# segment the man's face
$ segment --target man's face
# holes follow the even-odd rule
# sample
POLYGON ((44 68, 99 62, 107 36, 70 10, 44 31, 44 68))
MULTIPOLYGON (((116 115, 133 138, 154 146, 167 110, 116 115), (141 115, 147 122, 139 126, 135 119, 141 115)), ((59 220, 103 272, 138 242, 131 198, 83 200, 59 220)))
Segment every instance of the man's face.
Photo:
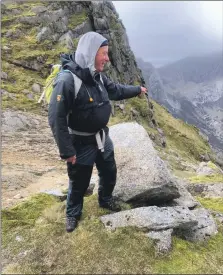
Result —
POLYGON ((109 63, 108 50, 108 46, 103 46, 102 48, 101 46, 97 52, 95 59, 95 68, 98 72, 102 72, 104 68, 104 66, 108 61, 109 63))

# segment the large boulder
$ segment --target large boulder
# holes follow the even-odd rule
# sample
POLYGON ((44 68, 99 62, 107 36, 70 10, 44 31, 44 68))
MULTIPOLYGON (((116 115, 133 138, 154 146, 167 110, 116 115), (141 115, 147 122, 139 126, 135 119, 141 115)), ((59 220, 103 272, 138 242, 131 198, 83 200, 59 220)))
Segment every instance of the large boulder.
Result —
POLYGON ((161 160, 153 146, 151 141, 145 129, 137 123, 123 123, 115 125, 110 128, 110 136, 113 141, 115 149, 116 159, 118 169, 117 182, 114 193, 120 200, 134 204, 137 206, 157 204, 158 203, 162 203, 181 197, 177 187, 176 180, 172 177, 163 161, 161 160))
POLYGON ((197 220, 195 215, 186 207, 174 206, 176 207, 165 207, 150 206, 146 207, 142 207, 129 210, 122 211, 117 213, 105 215, 99 218, 104 224, 107 229, 114 230, 120 227, 134 226, 141 229, 148 231, 156 231, 168 229, 173 228, 190 228, 197 225, 197 220))

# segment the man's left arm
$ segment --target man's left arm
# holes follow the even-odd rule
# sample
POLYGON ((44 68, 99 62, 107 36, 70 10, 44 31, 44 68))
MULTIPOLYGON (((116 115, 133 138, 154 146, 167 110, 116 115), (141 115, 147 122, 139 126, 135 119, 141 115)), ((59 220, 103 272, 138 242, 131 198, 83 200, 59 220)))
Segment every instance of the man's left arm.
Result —
POLYGON ((110 80, 104 75, 102 76, 104 84, 104 85, 108 93, 109 99, 112 100, 119 100, 131 98, 139 95, 144 94, 148 91, 147 90, 145 87, 129 85, 116 84, 110 80))

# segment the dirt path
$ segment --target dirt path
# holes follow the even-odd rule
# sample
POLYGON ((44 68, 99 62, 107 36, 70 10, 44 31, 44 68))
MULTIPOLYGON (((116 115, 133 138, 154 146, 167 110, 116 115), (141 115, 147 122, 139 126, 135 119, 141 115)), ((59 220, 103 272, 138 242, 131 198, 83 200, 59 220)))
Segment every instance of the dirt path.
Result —
POLYGON ((47 117, 41 116, 35 116, 27 113, 15 112, 10 111, 12 115, 3 120, 2 143, 2 162, 1 166, 2 188, 2 207, 8 207, 13 205, 20 201, 24 200, 31 195, 46 190, 59 189, 63 189, 67 188, 68 182, 65 163, 59 159, 58 151, 47 122, 47 117), (23 115, 21 123, 21 119, 17 121, 21 113, 23 115), (16 121, 16 126, 12 125, 16 121), (32 123, 32 127, 28 126, 32 123))

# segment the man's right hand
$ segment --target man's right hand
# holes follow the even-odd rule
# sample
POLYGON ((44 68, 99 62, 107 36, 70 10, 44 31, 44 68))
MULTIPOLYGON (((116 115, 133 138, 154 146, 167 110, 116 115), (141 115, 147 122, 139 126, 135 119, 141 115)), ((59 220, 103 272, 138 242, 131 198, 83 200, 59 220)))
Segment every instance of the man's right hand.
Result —
POLYGON ((68 162, 72 162, 70 163, 74 164, 76 163, 76 156, 73 156, 65 160, 68 162))

